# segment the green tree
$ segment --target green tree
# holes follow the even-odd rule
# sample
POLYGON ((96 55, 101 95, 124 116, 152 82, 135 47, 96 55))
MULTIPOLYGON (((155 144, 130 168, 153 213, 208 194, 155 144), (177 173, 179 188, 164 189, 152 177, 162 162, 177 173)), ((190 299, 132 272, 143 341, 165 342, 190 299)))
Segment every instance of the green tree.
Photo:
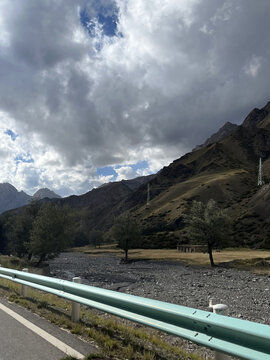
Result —
POLYGON ((34 255, 39 257, 38 265, 40 263, 48 257, 56 256, 65 248, 70 245, 72 234, 72 223, 68 207, 61 207, 48 202, 41 206, 35 219, 30 234, 30 242, 28 246, 29 251, 34 255))
POLYGON ((32 224, 32 220, 27 214, 23 213, 19 215, 10 216, 7 220, 5 224, 5 233, 7 241, 7 252, 17 256, 22 257, 26 255, 28 251, 27 249, 27 245, 30 239, 30 232, 32 224))
POLYGON ((120 216, 114 221, 114 224, 112 230, 113 236, 116 241, 117 241, 118 245, 125 253, 125 261, 129 260, 128 259, 128 251, 131 247, 138 246, 140 239, 140 230, 138 225, 136 221, 132 218, 130 214, 125 214, 120 216))
POLYGON ((187 230, 188 236, 192 242, 196 243, 205 244, 207 245, 210 262, 211 266, 215 266, 212 251, 214 246, 223 247, 228 239, 231 227, 231 221, 226 212, 222 209, 218 207, 215 201, 211 199, 205 204, 197 201, 193 201, 190 213, 184 216, 184 220, 187 225, 187 230))
POLYGON ((33 220, 35 219, 38 214, 39 211, 42 205, 42 203, 41 201, 36 199, 32 199, 28 205, 26 207, 24 213, 27 217, 28 216, 33 220))
POLYGON ((264 235, 263 240, 260 245, 266 249, 270 249, 270 219, 269 219, 265 221, 265 227, 264 225, 265 230, 265 234, 264 235))
POLYGON ((38 201, 33 201, 19 212, 15 214, 2 215, 1 220, 4 230, 3 238, 6 243, 4 248, 5 252, 21 257, 27 255, 29 260, 30 260, 32 254, 28 252, 28 245, 30 241, 30 233, 32 226, 33 221, 37 215, 39 209, 41 205, 38 201))
POLYGON ((94 245, 95 247, 99 246, 100 247, 103 242, 103 231, 93 230, 89 232, 89 243, 90 245, 94 245))
POLYGON ((89 244, 89 233, 88 222, 87 213, 86 209, 75 209, 77 210, 73 210, 74 214, 74 235, 73 244, 75 247, 84 246, 89 244))
POLYGON ((2 218, 0 218, 0 254, 6 254, 7 252, 7 240, 5 232, 4 223, 4 219, 2 218))

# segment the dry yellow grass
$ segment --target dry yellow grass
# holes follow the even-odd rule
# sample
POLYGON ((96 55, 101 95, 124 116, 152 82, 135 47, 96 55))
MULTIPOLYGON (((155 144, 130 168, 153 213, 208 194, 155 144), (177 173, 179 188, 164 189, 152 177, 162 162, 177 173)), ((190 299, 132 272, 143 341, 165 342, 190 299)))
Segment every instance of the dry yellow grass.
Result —
MULTIPOLYGON (((163 260, 177 260, 185 262, 190 264, 203 265, 209 265, 209 258, 208 253, 183 253, 173 249, 159 249, 155 250, 147 249, 140 249, 138 250, 130 250, 129 258, 139 259, 148 258, 146 259, 163 260)), ((248 250, 225 250, 218 252, 214 251, 213 255, 216 263, 227 262, 235 260, 247 260, 257 258, 265 258, 270 257, 270 251, 248 250)))
POLYGON ((146 208, 145 206, 139 208, 136 213, 140 217, 146 219, 150 216, 156 216, 162 212, 169 223, 174 221, 181 213, 185 211, 185 204, 186 200, 199 196, 201 200, 205 201, 212 197, 217 200, 225 201, 228 197, 226 186, 227 183, 233 184, 234 188, 240 193, 245 190, 241 182, 242 178, 246 176, 247 172, 242 169, 233 169, 214 174, 206 174, 194 176, 188 180, 182 181, 170 186, 170 188, 156 196, 152 199, 150 208, 146 208))
MULTIPOLYGON (((179 261, 189 264, 205 266, 209 266, 209 257, 207 253, 184 253, 180 252, 175 249, 131 249, 129 252, 129 259, 135 259, 170 260, 179 261)), ((270 251, 263 250, 243 249, 229 249, 218 252, 213 252, 214 259, 217 264, 227 262, 236 261, 240 267, 252 267, 254 264, 254 259, 270 259, 270 251)), ((105 254, 112 254, 116 256, 123 257, 123 251, 115 246, 111 247, 106 246, 96 249, 87 247, 81 248, 77 248, 76 251, 82 251, 91 256, 102 256, 105 254)))

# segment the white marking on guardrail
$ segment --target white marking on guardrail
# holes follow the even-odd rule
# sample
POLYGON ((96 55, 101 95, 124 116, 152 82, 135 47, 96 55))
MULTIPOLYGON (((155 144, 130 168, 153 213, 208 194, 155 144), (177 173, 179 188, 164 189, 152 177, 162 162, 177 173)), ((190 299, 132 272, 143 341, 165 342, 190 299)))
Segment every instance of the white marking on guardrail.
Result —
POLYGON ((22 324, 29 329, 50 343, 61 351, 70 356, 72 356, 79 359, 83 359, 86 357, 85 356, 61 341, 40 328, 16 313, 7 307, 2 304, 0 304, 0 309, 2 310, 22 324))

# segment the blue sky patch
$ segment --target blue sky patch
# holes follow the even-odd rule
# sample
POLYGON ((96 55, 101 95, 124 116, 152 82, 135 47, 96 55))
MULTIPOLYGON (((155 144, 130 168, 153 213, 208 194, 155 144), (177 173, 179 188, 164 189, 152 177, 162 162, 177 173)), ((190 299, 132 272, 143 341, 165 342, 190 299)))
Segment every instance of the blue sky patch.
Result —
POLYGON ((110 37, 117 36, 117 24, 118 14, 116 10, 111 14, 108 14, 102 6, 98 11, 96 16, 94 17, 90 17, 86 9, 83 9, 80 13, 80 19, 81 23, 85 29, 87 29, 88 32, 91 37, 95 37, 95 24, 93 20, 96 19, 98 22, 102 27, 103 31, 103 35, 110 37))
POLYGON ((126 166, 130 167, 135 171, 142 169, 145 169, 149 167, 148 162, 144 160, 145 161, 140 161, 135 164, 131 164, 119 165, 115 166, 116 169, 118 169, 124 166, 126 166))
POLYGON ((84 28, 87 29, 88 32, 91 37, 95 36, 94 35, 94 23, 93 23, 88 15, 87 11, 85 9, 80 12, 80 21, 84 28))
MULTIPOLYGON (((113 178, 112 176, 111 181, 115 181, 117 177, 117 172, 113 169, 119 169, 122 167, 130 167, 134 170, 135 174, 138 170, 146 169, 150 166, 149 165, 147 161, 141 161, 135 164, 132 164, 118 165, 114 167, 108 166, 102 168, 98 168, 97 170, 97 174, 100 176, 108 176, 113 175, 113 178)), ((136 175, 136 173, 134 176, 135 179, 136 175)))
POLYGON ((107 167, 99 168, 97 170, 97 174, 100 176, 108 176, 113 175, 112 181, 113 180, 115 180, 117 176, 117 174, 113 168, 114 167, 109 166, 105 166, 107 167))
POLYGON ((115 13, 111 16, 105 16, 102 14, 98 14, 98 22, 102 25, 103 31, 105 35, 111 37, 116 36, 117 28, 117 21, 118 17, 115 13))
POLYGON ((29 153, 25 154, 21 154, 17 155, 14 159, 18 165, 19 162, 30 163, 34 163, 34 160, 29 153))
POLYGON ((13 141, 15 141, 18 136, 18 135, 14 133, 11 129, 7 129, 4 133, 10 136, 13 141))
POLYGON ((140 169, 145 169, 149 167, 149 165, 147 161, 141 161, 135 164, 131 165, 130 166, 136 171, 140 169))

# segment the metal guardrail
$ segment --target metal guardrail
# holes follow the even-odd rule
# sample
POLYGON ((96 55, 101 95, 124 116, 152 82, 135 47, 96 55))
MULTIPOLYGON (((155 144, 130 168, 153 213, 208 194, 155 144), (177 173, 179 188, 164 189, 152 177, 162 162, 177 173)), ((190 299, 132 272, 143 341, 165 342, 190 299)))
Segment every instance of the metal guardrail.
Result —
POLYGON ((127 294, 63 280, 0 267, 0 277, 53 294, 84 305, 104 311, 166 332, 175 335, 211 349, 241 358, 252 360, 270 360, 270 326, 220 315, 205 311, 127 294))

